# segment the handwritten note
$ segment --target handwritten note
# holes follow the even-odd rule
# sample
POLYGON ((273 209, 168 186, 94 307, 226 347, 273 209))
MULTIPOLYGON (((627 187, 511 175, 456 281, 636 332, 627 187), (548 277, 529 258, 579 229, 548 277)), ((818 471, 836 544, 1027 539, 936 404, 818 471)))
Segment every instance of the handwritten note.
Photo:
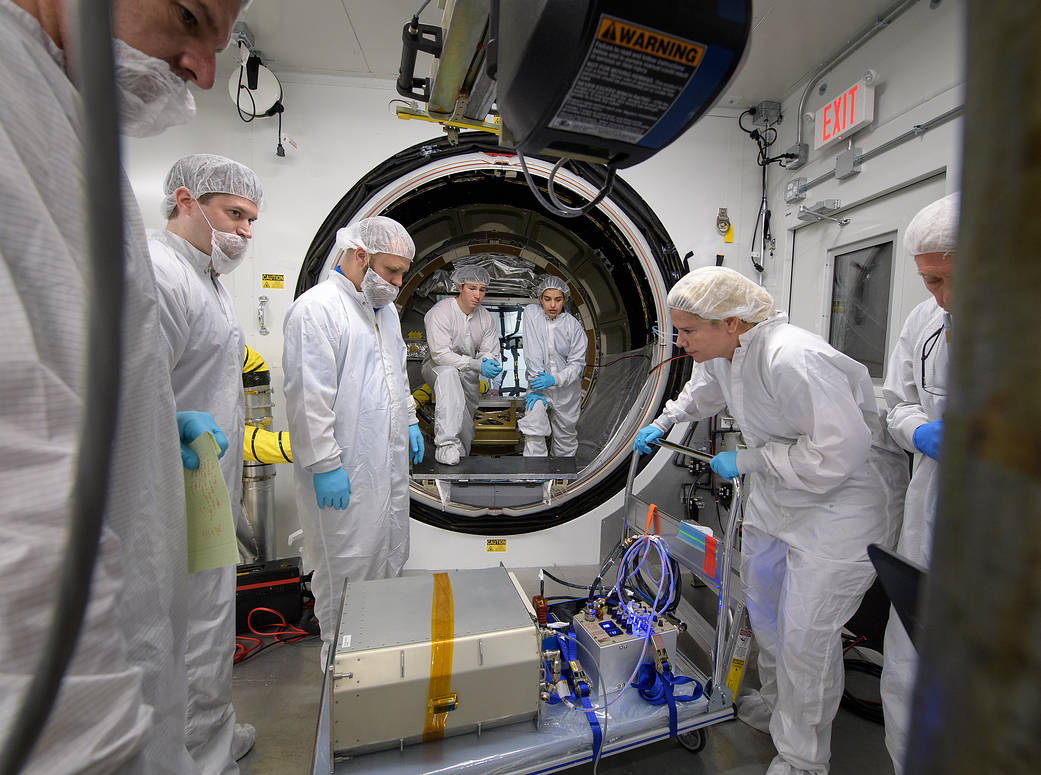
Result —
POLYGON ((227 488, 218 461, 219 447, 211 434, 205 432, 188 445, 199 457, 199 466, 195 471, 184 469, 186 503, 188 572, 192 573, 238 563, 239 557, 237 541, 227 488))

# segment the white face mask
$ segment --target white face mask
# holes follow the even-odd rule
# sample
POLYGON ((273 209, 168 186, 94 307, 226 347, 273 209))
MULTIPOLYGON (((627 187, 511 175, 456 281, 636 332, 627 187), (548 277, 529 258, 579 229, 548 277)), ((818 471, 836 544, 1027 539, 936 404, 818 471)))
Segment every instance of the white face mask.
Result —
POLYGON ((381 277, 369 266, 366 271, 361 284, 361 290, 375 309, 381 308, 394 301, 398 294, 399 288, 381 277))
POLYGON ((147 137, 156 135, 170 127, 190 121, 195 116, 195 102, 186 82, 172 71, 166 62, 137 50, 118 38, 113 38, 114 73, 118 96, 121 134, 136 137, 147 137))
POLYGON ((248 239, 240 235, 216 230, 212 225, 200 204, 199 209, 211 230, 211 263, 215 272, 219 274, 229 274, 245 259, 249 243, 248 239))

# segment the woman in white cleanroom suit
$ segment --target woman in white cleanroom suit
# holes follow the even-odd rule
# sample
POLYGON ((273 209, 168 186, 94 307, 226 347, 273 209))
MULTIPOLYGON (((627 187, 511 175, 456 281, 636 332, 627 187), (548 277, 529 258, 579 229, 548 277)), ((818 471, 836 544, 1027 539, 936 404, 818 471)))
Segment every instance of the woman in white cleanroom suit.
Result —
POLYGON ((537 303, 525 306, 522 314, 525 369, 530 390, 527 395, 525 416, 518 422, 518 427, 525 435, 524 456, 547 456, 546 436, 552 435, 552 454, 558 457, 574 456, 578 445, 576 426, 579 418, 581 398, 581 381, 585 370, 588 339, 580 322, 565 309, 569 296, 568 283, 555 275, 545 274, 536 288, 537 303))
POLYGON ((711 468, 724 479, 747 474, 741 573, 752 627, 759 647, 760 694, 753 695, 762 721, 766 722, 778 752, 767 774, 828 772, 831 729, 844 683, 840 629, 857 609, 875 574, 865 551, 871 542, 891 547, 895 541, 906 478, 906 460, 885 433, 867 369, 812 334, 789 324, 785 314, 775 310, 772 296, 745 276, 724 267, 706 267, 685 275, 669 293, 668 301, 679 344, 696 362, 691 379, 655 422, 638 432, 636 447, 643 453, 676 422, 707 418, 727 407, 740 426, 747 449, 718 453, 711 468))

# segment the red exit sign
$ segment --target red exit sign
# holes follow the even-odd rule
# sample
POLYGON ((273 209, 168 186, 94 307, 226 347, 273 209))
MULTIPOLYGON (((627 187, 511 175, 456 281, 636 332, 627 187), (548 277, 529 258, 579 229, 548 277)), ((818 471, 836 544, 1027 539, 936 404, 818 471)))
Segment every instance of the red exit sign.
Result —
POLYGON ((818 150, 841 140, 847 139, 858 130, 872 123, 874 118, 874 87, 861 80, 854 84, 815 112, 814 150, 818 150))

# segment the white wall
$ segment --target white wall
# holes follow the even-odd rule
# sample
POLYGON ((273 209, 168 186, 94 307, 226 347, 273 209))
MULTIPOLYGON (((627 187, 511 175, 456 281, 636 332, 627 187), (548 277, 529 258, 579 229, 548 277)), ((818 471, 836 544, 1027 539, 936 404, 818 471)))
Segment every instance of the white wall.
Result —
MULTIPOLYGON (((149 228, 161 228, 165 225, 158 211, 163 180, 169 167, 183 155, 201 152, 224 154, 249 166, 257 172, 265 186, 265 204, 261 212, 250 257, 226 281, 249 345, 263 355, 271 367, 275 401, 275 427, 285 427, 281 364, 282 347, 281 322, 293 296, 300 264, 316 231, 334 205, 358 179, 389 156, 416 143, 442 134, 437 124, 395 119, 390 101, 396 97, 391 83, 369 79, 350 79, 308 74, 282 74, 286 108, 282 129, 299 144, 298 152, 288 147, 285 158, 275 156, 277 127, 274 118, 241 123, 222 83, 210 92, 196 93, 198 114, 194 121, 155 138, 126 140, 125 164, 149 228), (272 334, 260 337, 256 320, 257 299, 262 294, 269 298, 267 325, 272 334), (285 290, 260 289, 261 273, 286 274, 285 290)), ((649 161, 620 173, 658 213, 681 255, 690 250, 710 261, 717 252, 731 256, 739 245, 748 245, 758 204, 759 186, 753 146, 736 128, 737 111, 721 110, 703 118, 691 131, 649 161), (714 228, 718 207, 727 207, 735 228, 735 243, 727 246, 714 228)), ((281 466, 276 481, 276 507, 278 511, 280 544, 295 527, 291 467, 281 466)))
MULTIPOLYGON (((965 0, 945 0, 934 10, 923 0, 915 5, 829 73, 812 89, 804 112, 813 113, 871 69, 878 75, 874 124, 855 135, 854 145, 864 151, 871 150, 921 124, 964 103, 965 67, 965 0), (819 83, 828 84, 824 95, 818 93, 819 83)), ((804 205, 824 199, 840 199, 843 208, 853 207, 935 174, 946 172, 947 193, 960 189, 963 120, 959 117, 864 163, 860 174, 842 181, 833 178, 809 189, 804 205)), ((785 185, 793 178, 812 180, 835 167, 835 157, 848 147, 845 141, 819 151, 812 151, 813 122, 804 122, 804 141, 810 145, 809 164, 790 172, 771 167, 768 195, 777 239, 776 255, 767 258, 764 284, 779 301, 789 299, 794 231, 807 225, 796 218, 798 204, 784 204, 785 185)), ((771 152, 776 154, 788 149, 796 140, 799 103, 807 83, 803 81, 782 101, 783 122, 778 126, 779 138, 771 152)), ((854 229, 866 227, 864 222, 851 224, 854 229)))

